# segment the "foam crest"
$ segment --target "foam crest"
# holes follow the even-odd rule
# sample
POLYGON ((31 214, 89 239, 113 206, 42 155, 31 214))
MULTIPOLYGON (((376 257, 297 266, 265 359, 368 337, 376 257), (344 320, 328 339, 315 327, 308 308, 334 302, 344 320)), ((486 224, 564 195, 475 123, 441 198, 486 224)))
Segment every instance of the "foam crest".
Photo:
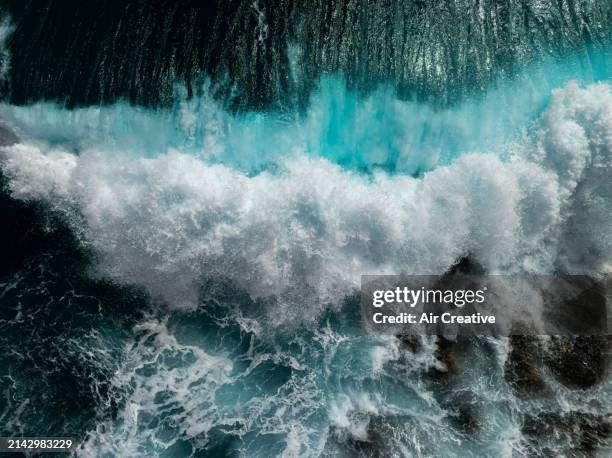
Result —
POLYGON ((408 270, 419 273, 442 272, 464 253, 474 252, 479 260, 493 269, 513 264, 521 255, 528 256, 525 247, 539 246, 560 216, 554 176, 528 163, 505 164, 491 155, 467 155, 452 165, 427 174, 422 180, 382 175, 372 179, 348 173, 324 160, 297 159, 287 162, 281 174, 263 173, 251 178, 222 166, 209 166, 191 156, 175 152, 156 158, 108 162, 103 154, 91 151, 71 158, 22 145, 9 151, 5 165, 16 198, 45 198, 78 221, 77 209, 87 225, 77 227, 86 241, 100 254, 100 271, 122 281, 141 284, 174 305, 195 305, 201 276, 228 276, 255 296, 275 295, 292 302, 317 295, 322 302, 335 302, 366 273, 390 273, 408 270), (540 204, 533 210, 520 204, 527 194, 548 189, 554 191, 540 197, 540 204), (521 214, 531 210, 540 215, 535 227, 521 214), (67 164, 74 168, 69 172, 63 166, 67 164))
MULTIPOLYGON (((363 274, 442 273, 460 257, 469 254, 492 272, 552 271, 558 261, 559 243, 575 218, 582 217, 592 222, 587 240, 606 248, 610 236, 603 235, 609 215, 610 196, 609 179, 611 140, 610 85, 601 84, 582 89, 573 84, 555 94, 540 124, 540 134, 515 151, 514 158, 503 160, 494 154, 467 154, 418 178, 380 173, 367 176, 348 171, 326 160, 300 156, 280 161, 277 169, 250 176, 225 165, 208 163, 193 155, 174 150, 152 157, 119 156, 99 149, 84 150, 79 154, 31 142, 5 148, 1 160, 15 198, 44 199, 71 218, 77 232, 100 255, 99 271, 119 281, 144 285, 156 296, 177 307, 196 306, 201 278, 225 276, 256 297, 275 297, 274 318, 280 322, 312 317, 329 303, 336 303, 354 288, 363 274), (581 193, 596 197, 592 205, 581 193)), ((598 264, 586 259, 576 269, 600 268, 610 259, 602 250, 598 264)))
POLYGON ((442 273, 460 257, 469 254, 491 271, 553 271, 561 249, 577 270, 609 265, 609 235, 604 233, 609 218, 610 192, 611 100, 609 84, 593 85, 583 89, 574 84, 554 93, 550 106, 542 118, 536 137, 516 150, 513 159, 503 160, 493 154, 468 154, 419 178, 381 173, 367 176, 347 171, 328 161, 299 155, 279 162, 278 169, 250 176, 222 164, 211 164, 195 156, 174 150, 152 157, 117 156, 114 152, 92 149, 76 154, 60 147, 31 142, 5 147, 2 158, 3 170, 10 178, 11 193, 19 199, 43 199, 70 217, 83 240, 99 254, 99 272, 120 281, 145 285, 154 295, 175 306, 196 306, 201 280, 205 277, 228 277, 257 297, 275 297, 275 313, 281 322, 314 315, 328 303, 336 303, 358 285, 360 274, 442 273), (580 217, 591 222, 583 243, 599 247, 597 258, 576 261, 577 249, 567 241, 567 232, 581 230, 575 221, 580 217))
POLYGON ((580 273, 585 271, 605 273, 611 271, 612 236, 609 230, 612 225, 612 182, 610 178, 612 170, 612 102, 610 84, 591 85, 587 90, 582 89, 575 83, 571 83, 565 89, 553 91, 549 108, 542 117, 539 132, 538 154, 545 156, 544 165, 556 171, 561 185, 564 190, 562 194, 566 207, 563 211, 567 216, 562 232, 560 247, 559 267, 568 272, 580 273))

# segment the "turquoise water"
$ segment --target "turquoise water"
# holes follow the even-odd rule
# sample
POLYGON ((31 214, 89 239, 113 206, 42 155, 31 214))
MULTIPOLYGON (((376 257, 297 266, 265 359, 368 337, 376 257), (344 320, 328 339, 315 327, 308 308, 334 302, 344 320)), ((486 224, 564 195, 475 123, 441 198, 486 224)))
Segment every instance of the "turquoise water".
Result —
MULTIPOLYGON (((1 105, 0 117, 22 140, 20 144, 2 148, 2 164, 13 199, 42 202, 72 230, 80 247, 92 253, 90 264, 74 276, 110 279, 115 285, 135 285, 144 291, 137 316, 124 317, 133 301, 77 283, 53 287, 67 273, 48 259, 0 287, 17 305, 4 324, 16 336, 26 324, 34 334, 40 303, 54 317, 56 303, 68 310, 88 310, 77 324, 68 321, 60 349, 75 361, 62 370, 80 380, 93 406, 89 418, 81 418, 85 402, 55 424, 53 408, 39 413, 27 397, 16 397, 8 407, 18 413, 10 428, 82 426, 83 456, 356 456, 507 456, 531 452, 520 429, 525 416, 581 409, 604 415, 612 392, 610 381, 584 392, 567 389, 548 373, 544 375, 552 391, 547 399, 521 399, 506 382, 504 375, 508 339, 479 338, 456 344, 457 372, 447 377, 436 352, 442 344, 436 337, 419 337, 417 351, 406 350, 397 338, 363 334, 355 294, 361 273, 442 273, 466 255, 492 272, 549 272, 568 265, 595 274, 609 272, 610 144, 610 49, 531 65, 513 78, 495 82, 487 91, 446 108, 398 99, 392 87, 383 85, 368 95, 352 93, 340 75, 323 76, 304 111, 231 113, 204 88, 200 97, 188 98, 179 86, 173 108, 147 109, 122 103, 69 110, 48 102, 22 106, 1 105), (576 224, 586 228, 574 253, 576 224)), ((28 373, 7 374, 11 386, 29 386, 28 373)))
POLYGON ((551 91, 571 80, 587 83, 610 80, 612 62, 609 49, 586 55, 575 55, 533 64, 513 78, 497 81, 485 92, 446 108, 435 108, 428 104, 399 100, 390 86, 382 85, 372 93, 363 96, 348 91, 342 76, 326 76, 321 79, 305 111, 231 113, 209 95, 205 86, 201 97, 187 98, 184 88, 176 87, 176 101, 172 109, 145 109, 124 103, 66 110, 55 104, 41 103, 25 106, 2 106, 0 113, 22 135, 78 151, 94 148, 111 155, 150 157, 175 149, 197 156, 209 162, 225 164, 247 172, 254 172, 267 168, 285 158, 300 154, 327 159, 348 169, 363 170, 381 169, 406 174, 417 174, 451 162, 453 158, 467 152, 485 152, 508 153, 509 145, 522 139, 547 104, 551 91))

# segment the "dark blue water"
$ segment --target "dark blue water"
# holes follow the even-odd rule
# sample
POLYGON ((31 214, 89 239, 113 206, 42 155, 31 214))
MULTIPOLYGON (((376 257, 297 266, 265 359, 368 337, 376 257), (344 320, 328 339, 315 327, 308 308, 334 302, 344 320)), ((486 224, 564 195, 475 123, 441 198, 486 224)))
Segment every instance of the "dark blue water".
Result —
POLYGON ((0 275, 0 435, 74 436, 80 444, 78 456, 540 456, 567 454, 609 453, 611 382, 606 372, 608 340, 599 338, 586 342, 594 379, 569 380, 558 369, 559 344, 548 338, 532 339, 541 351, 534 364, 527 345, 515 339, 419 337, 412 340, 366 334, 361 327, 358 294, 360 274, 439 274, 473 265, 488 273, 583 273, 600 280, 610 273, 612 105, 608 10, 605 4, 584 8, 571 2, 564 6, 471 4, 457 11, 415 2, 397 9, 395 21, 378 3, 369 5, 372 18, 349 2, 334 2, 306 12, 289 2, 280 5, 291 19, 281 25, 268 5, 239 3, 200 10, 187 3, 176 6, 138 2, 96 8, 49 4, 7 5, 0 33, 6 98, 0 107, 2 187, 2 262, 0 275), (428 52, 399 48, 401 32, 423 35, 428 52), (349 24, 357 16, 368 40, 339 30, 340 16, 349 24), (524 390, 512 373, 517 364, 530 370, 534 387, 524 390), (403 73, 390 56, 414 62, 403 73), (325 26, 316 36, 315 22, 323 17, 325 26), (71 8, 73 23, 60 19, 71 8), (25 77, 25 60, 35 69, 25 77), (335 52, 328 40, 339 36, 335 52), (211 27, 208 43, 201 29, 211 27))

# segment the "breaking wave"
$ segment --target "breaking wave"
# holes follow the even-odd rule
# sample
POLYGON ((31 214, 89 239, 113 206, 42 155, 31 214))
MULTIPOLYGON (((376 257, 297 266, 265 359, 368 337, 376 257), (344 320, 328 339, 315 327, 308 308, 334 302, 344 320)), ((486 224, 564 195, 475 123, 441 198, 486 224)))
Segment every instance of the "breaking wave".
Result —
MULTIPOLYGON (((610 377, 590 390, 571 390, 546 371, 542 377, 551 389, 546 398, 526 399, 518 397, 504 376, 512 348, 508 338, 480 338, 454 344, 462 350, 444 357, 444 339, 426 335, 407 343, 393 336, 363 335, 354 294, 362 274, 443 273, 466 256, 491 273, 585 273, 600 279, 611 273, 612 228, 612 91, 603 54, 540 62, 484 93, 443 108, 399 99, 392 87, 383 85, 365 95, 349 90, 343 76, 323 76, 303 111, 230 112, 203 87, 200 96, 188 97, 186 88, 176 85, 172 108, 140 108, 124 102, 71 109, 40 102, 23 106, 1 105, 0 163, 12 199, 38 203, 67 225, 93 259, 84 275, 62 265, 62 255, 44 252, 0 284, 2 344, 1 385, 8 395, 0 401, 0 420, 11 434, 42 435, 73 430, 83 440, 77 454, 85 456, 215 456, 467 456, 559 453, 577 447, 576 428, 587 430, 592 419, 607 415, 612 391, 610 377), (580 419, 547 446, 529 440, 524 423, 541 415, 562 422, 580 419), (54 399, 47 410, 36 401, 54 399), (455 369, 454 379, 440 380, 455 369)), ((0 24, 0 79, 5 78, 9 56, 4 44, 11 23, 0 24)))
POLYGON ((210 82, 202 87, 202 96, 188 97, 184 86, 175 86, 175 99, 172 108, 144 109, 124 102, 68 110, 56 104, 40 102, 24 106, 0 105, 0 117, 25 139, 41 142, 71 152, 96 150, 113 157, 154 157, 174 149, 209 163, 223 164, 250 174, 273 167, 280 161, 299 155, 315 158, 324 158, 347 169, 362 171, 383 170, 392 173, 418 175, 439 165, 448 165, 461 154, 477 152, 509 155, 514 143, 522 141, 532 128, 533 123, 547 107, 551 91, 573 80, 586 84, 602 80, 608 72, 606 52, 601 50, 586 61, 582 55, 571 55, 561 60, 549 59, 529 66, 514 78, 501 83, 483 94, 477 94, 446 108, 436 108, 429 104, 400 100, 392 86, 383 84, 367 96, 349 90, 342 76, 323 76, 312 95, 307 110, 229 112, 213 95, 210 82))
POLYGON ((156 297, 176 306, 196 306, 202 277, 225 276, 256 297, 275 296, 278 303, 273 309, 278 321, 293 319, 297 310, 308 316, 339 300, 358 284, 359 275, 371 273, 443 273, 460 257, 471 255, 491 272, 551 272, 562 267, 571 272, 608 273, 610 240, 608 233, 610 188, 611 100, 609 84, 603 83, 582 88, 574 83, 553 92, 550 103, 530 135, 504 153, 461 154, 449 163, 416 177, 379 171, 366 175, 344 169, 323 158, 313 158, 298 152, 277 162, 274 168, 249 175, 223 164, 211 164, 198 156, 174 149, 146 158, 92 147, 69 151, 63 144, 19 143, 4 149, 2 163, 14 196, 21 199, 45 199, 54 208, 65 213, 84 242, 98 252, 100 272, 120 281, 145 285, 156 297), (580 245, 564 243, 564 237, 573 237, 580 230, 580 245))

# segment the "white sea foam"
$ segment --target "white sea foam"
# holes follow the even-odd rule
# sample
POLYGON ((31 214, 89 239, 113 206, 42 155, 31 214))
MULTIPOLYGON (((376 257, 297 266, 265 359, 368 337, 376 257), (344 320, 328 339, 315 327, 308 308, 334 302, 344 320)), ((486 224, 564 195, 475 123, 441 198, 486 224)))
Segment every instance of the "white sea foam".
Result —
POLYGON ((273 445, 281 434, 285 441, 283 456, 316 456, 325 442, 316 439, 323 434, 325 427, 308 421, 322 405, 320 388, 314 384, 314 372, 302 370, 290 371, 290 376, 275 388, 267 389, 266 385, 274 383, 274 377, 291 363, 292 356, 282 351, 261 351, 256 358, 243 360, 230 360, 227 355, 206 353, 198 345, 181 343, 177 337, 181 330, 170 329, 166 321, 147 319, 134 328, 135 338, 125 350, 124 362, 111 381, 113 388, 111 392, 120 408, 115 419, 103 418, 79 450, 80 456, 98 456, 106 454, 133 457, 160 453, 166 449, 181 447, 181 441, 189 441, 198 448, 213 447, 218 439, 214 432, 215 428, 235 437, 248 437, 240 446, 254 451, 255 456, 266 456, 265 448, 273 445), (273 369, 268 364, 272 359, 276 365, 273 369), (248 435, 256 431, 258 439, 248 435))
POLYGON ((257 297, 275 296, 274 319, 280 322, 312 317, 330 303, 335 304, 358 283, 361 274, 441 273, 467 253, 492 272, 550 272, 562 263, 575 271, 604 273, 610 270, 610 152, 612 145, 612 99, 609 83, 580 88, 575 83, 555 92, 534 137, 516 150, 513 158, 504 161, 495 154, 467 154, 418 178, 380 173, 370 177, 344 170, 324 159, 296 156, 280 160, 278 169, 250 176, 223 165, 212 165, 195 156, 172 150, 152 158, 123 157, 116 152, 88 148, 77 154, 36 142, 26 142, 2 149, 2 165, 16 199, 44 199, 70 219, 83 240, 99 254, 99 272, 122 282, 142 284, 155 296, 178 308, 196 306, 201 278, 208 276, 226 276, 257 297), (581 230, 579 242, 571 236, 581 230))
POLYGON ((168 331, 164 322, 146 321, 134 330, 140 336, 126 352, 126 361, 112 383, 120 390, 131 390, 120 413, 120 429, 115 429, 112 422, 101 423, 98 430, 82 446, 80 454, 86 456, 99 456, 101 452, 111 453, 123 456, 140 456, 144 447, 163 448, 171 447, 182 435, 195 437, 208 431, 218 416, 214 398, 215 389, 228 382, 233 363, 225 359, 209 355, 197 347, 182 345, 168 331), (148 422, 152 423, 159 417, 163 418, 161 429, 174 427, 185 428, 170 436, 159 434, 154 426, 143 428, 148 422))

